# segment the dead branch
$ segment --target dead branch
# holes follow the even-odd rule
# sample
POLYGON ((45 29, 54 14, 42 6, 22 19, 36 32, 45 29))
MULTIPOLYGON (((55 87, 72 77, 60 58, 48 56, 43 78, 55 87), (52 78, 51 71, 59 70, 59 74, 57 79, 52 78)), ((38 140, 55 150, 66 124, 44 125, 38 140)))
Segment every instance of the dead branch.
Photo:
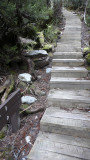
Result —
POLYGON ((2 87, 0 87, 0 95, 10 84, 10 79, 7 79, 2 87))
POLYGON ((10 75, 8 80, 7 81, 11 83, 8 83, 8 87, 4 86, 6 87, 6 90, 4 94, 1 99, 1 102, 4 103, 8 96, 12 91, 14 87, 14 79, 12 75, 10 75))
MULTIPOLYGON (((29 111, 29 114, 34 114, 39 112, 43 112, 45 109, 46 108, 39 108, 31 111, 29 111)), ((32 105, 28 107, 19 113, 21 114, 26 111, 32 107, 32 105)))
POLYGON ((86 3, 84 15, 84 20, 85 24, 87 24, 86 20, 86 16, 87 10, 88 0, 86 0, 86 3))

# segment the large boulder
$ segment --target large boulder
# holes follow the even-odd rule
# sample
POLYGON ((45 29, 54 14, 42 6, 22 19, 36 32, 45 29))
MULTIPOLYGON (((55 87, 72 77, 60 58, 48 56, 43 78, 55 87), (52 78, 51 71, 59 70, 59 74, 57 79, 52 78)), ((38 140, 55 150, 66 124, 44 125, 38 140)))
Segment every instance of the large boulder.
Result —
POLYGON ((24 56, 32 58, 37 58, 44 57, 48 56, 48 55, 47 51, 43 50, 34 50, 32 51, 28 51, 24 53, 24 56))
POLYGON ((88 55, 86 57, 87 62, 90 66, 90 53, 88 53, 88 55))
POLYGON ((90 52, 90 47, 87 47, 83 49, 83 55, 84 57, 88 55, 90 52))
POLYGON ((30 39, 19 37, 19 39, 22 45, 23 44, 36 44, 36 42, 30 39))
POLYGON ((19 37, 19 41, 20 43, 23 47, 24 48, 28 49, 29 46, 33 47, 38 43, 36 42, 31 39, 30 39, 19 37))
POLYGON ((49 65, 50 61, 50 58, 49 57, 45 57, 43 58, 39 58, 34 60, 35 66, 36 69, 43 68, 48 65, 49 65))

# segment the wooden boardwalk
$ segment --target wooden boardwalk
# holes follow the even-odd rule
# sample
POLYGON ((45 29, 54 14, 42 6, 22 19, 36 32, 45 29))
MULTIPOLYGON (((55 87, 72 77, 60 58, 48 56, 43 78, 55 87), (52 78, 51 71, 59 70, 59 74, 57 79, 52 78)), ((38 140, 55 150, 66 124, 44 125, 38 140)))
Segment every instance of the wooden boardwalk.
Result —
POLYGON ((88 73, 84 66, 84 60, 82 56, 81 47, 81 23, 79 17, 71 12, 66 10, 62 10, 66 18, 66 25, 62 35, 61 40, 57 44, 56 50, 53 57, 51 77, 50 84, 50 89, 48 97, 47 96, 48 102, 48 107, 45 112, 41 120, 40 125, 40 131, 32 149, 28 156, 27 155, 28 160, 90 160, 90 113, 83 110, 90 107, 90 80, 84 80, 88 73))

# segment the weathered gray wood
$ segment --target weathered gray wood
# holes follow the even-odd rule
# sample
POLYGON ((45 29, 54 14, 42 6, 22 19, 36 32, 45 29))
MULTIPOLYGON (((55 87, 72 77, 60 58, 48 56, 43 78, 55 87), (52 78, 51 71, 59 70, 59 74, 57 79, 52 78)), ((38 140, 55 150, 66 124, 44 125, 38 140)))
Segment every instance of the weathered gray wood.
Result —
POLYGON ((11 117, 12 130, 14 133, 18 131, 20 128, 20 121, 19 108, 17 110, 11 117))
POLYGON ((66 66, 73 67, 71 66, 75 67, 78 67, 84 65, 84 60, 82 59, 53 59, 52 61, 52 65, 55 66, 66 66))
POLYGON ((80 52, 54 52, 53 57, 55 59, 71 59, 69 58, 74 59, 82 59, 82 53, 80 52))
POLYGON ((68 90, 68 91, 64 89, 52 89, 52 91, 51 89, 47 98, 49 100, 47 101, 48 103, 49 108, 50 106, 64 108, 71 108, 69 107, 74 108, 90 108, 90 97, 89 99, 90 95, 90 91, 86 90, 68 90))
POLYGON ((83 90, 86 89, 90 89, 90 80, 79 79, 73 78, 65 78, 61 77, 63 78, 57 77, 52 77, 50 81, 50 87, 51 89, 55 88, 66 89, 72 90, 76 89, 80 90, 79 89, 83 90))
POLYGON ((88 73, 88 71, 83 67, 52 67, 51 74, 52 77, 67 77, 76 78, 80 78, 87 77, 88 73))
MULTIPOLYGON (((54 142, 53 140, 51 141, 48 137, 48 139, 44 137, 44 138, 41 139, 39 135, 38 137, 31 152, 32 153, 33 151, 33 157, 35 153, 37 150, 49 152, 53 153, 51 154, 57 153, 59 157, 60 158, 64 157, 61 155, 66 155, 67 157, 70 156, 69 158, 72 158, 72 160, 76 158, 79 158, 85 160, 90 160, 90 149, 83 147, 79 147, 74 145, 66 144, 67 143, 54 142)), ((48 157, 48 153, 47 156, 46 154, 47 160, 49 159, 48 157)), ((53 157, 54 159, 56 158, 54 157, 53 157)), ((74 139, 73 140, 74 142, 74 139)))
POLYGON ((19 126, 18 124, 17 126, 17 122, 19 118, 19 113, 18 115, 20 105, 21 103, 21 95, 20 90, 18 90, 14 92, 9 97, 4 103, 0 105, 0 131, 8 121, 11 121, 12 123, 14 126, 13 125, 13 132, 17 130, 18 130, 19 126), (18 118, 13 118, 16 116, 18 118), (13 123, 15 121, 16 124, 13 123), (17 129, 14 128, 15 126, 17 129))
POLYGON ((53 152, 49 151, 48 151, 37 149, 33 150, 35 149, 32 149, 30 154, 28 155, 27 160, 54 160, 52 159, 59 160, 83 160, 80 158, 81 159, 73 157, 72 157, 65 155, 53 152))
POLYGON ((90 113, 84 112, 82 110, 83 108, 88 110, 90 107, 90 81, 82 79, 80 77, 87 76, 87 72, 84 68, 82 69, 77 66, 82 65, 84 64, 84 60, 82 58, 81 47, 81 23, 79 18, 72 12, 65 10, 64 9, 64 14, 66 18, 66 24, 65 29, 62 33, 62 35, 61 39, 58 43, 56 48, 57 52, 54 53, 54 59, 52 65, 53 65, 51 73, 50 87, 53 88, 57 88, 55 89, 51 89, 48 96, 47 100, 49 109, 47 108, 41 120, 40 124, 40 128, 41 130, 33 147, 30 154, 28 155, 28 159, 31 160, 86 160, 90 160, 90 113))

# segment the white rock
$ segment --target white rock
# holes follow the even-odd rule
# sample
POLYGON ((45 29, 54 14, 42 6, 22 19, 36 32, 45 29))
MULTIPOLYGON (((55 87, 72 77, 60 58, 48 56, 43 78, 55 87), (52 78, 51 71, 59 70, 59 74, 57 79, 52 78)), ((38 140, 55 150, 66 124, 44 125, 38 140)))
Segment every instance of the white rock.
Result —
POLYGON ((31 141, 30 136, 26 136, 28 137, 25 137, 26 142, 29 143, 30 143, 30 139, 31 141))
POLYGON ((23 96, 21 99, 22 104, 23 103, 30 104, 34 103, 37 99, 35 97, 27 96, 23 96))
POLYGON ((41 79, 41 75, 38 75, 37 78, 40 79, 41 79))
POLYGON ((46 68, 46 73, 50 73, 51 72, 51 68, 46 68))
POLYGON ((34 51, 29 51, 25 53, 25 56, 35 57, 39 57, 37 58, 42 57, 48 56, 48 55, 47 51, 43 50, 32 50, 34 51))
POLYGON ((35 116, 35 120, 39 119, 38 118, 38 116, 35 116))
POLYGON ((23 74, 19 74, 18 77, 21 81, 25 82, 29 82, 27 83, 31 82, 31 80, 32 76, 30 74, 26 73, 21 73, 23 74))

